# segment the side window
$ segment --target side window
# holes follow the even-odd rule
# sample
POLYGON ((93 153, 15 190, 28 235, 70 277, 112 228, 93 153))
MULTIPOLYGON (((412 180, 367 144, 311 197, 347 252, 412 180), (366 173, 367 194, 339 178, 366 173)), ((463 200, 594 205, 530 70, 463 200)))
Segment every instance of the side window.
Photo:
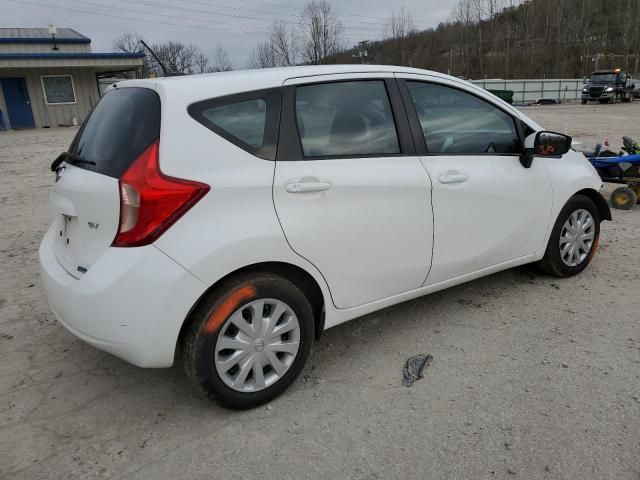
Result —
POLYGON ((239 147, 261 158, 275 160, 276 143, 278 132, 280 109, 280 89, 270 90, 246 93, 207 100, 190 105, 188 109, 190 116, 203 125, 239 147))
POLYGON ((264 127, 266 123, 266 102, 262 99, 253 99, 210 108, 203 110, 202 115, 213 124, 251 146, 258 149, 263 143, 264 135, 264 127))
POLYGON ((300 86, 296 88, 296 118, 304 157, 388 155, 401 153, 393 115, 384 81, 380 80, 338 82, 300 86))
POLYGON ((418 116, 427 146, 429 154, 483 154, 490 153, 503 154, 520 153, 522 149, 514 120, 511 116, 489 103, 460 90, 432 83, 408 81, 407 86, 418 116))

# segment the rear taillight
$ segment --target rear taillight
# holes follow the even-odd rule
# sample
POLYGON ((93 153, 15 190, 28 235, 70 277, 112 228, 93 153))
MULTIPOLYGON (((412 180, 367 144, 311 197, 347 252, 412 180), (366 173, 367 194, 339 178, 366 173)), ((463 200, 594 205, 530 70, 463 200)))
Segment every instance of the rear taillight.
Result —
POLYGON ((153 242, 205 195, 211 189, 207 184, 166 176, 159 169, 159 140, 156 140, 132 163, 119 180, 120 196, 120 221, 118 231, 112 245, 116 247, 130 247, 147 245, 153 242))

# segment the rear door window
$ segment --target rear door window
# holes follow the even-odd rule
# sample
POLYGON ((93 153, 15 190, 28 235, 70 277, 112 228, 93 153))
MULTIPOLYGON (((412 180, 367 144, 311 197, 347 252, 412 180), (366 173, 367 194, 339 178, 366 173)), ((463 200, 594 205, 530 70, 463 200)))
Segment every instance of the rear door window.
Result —
POLYGON ((87 160, 94 161, 96 165, 78 163, 76 166, 117 178, 121 176, 124 172, 143 151, 160 136, 160 100, 155 91, 145 88, 116 88, 108 91, 98 103, 79 131, 71 146, 69 151, 87 160))
POLYGON ((375 156, 381 156, 400 153, 400 146, 390 103, 384 80, 362 80, 307 85, 296 87, 296 119, 304 157, 375 156))
POLYGON ((264 159, 275 160, 276 145, 279 126, 280 106, 280 89, 269 89, 221 97, 207 100, 190 105, 187 110, 190 116, 203 125, 237 146, 254 155, 264 159))

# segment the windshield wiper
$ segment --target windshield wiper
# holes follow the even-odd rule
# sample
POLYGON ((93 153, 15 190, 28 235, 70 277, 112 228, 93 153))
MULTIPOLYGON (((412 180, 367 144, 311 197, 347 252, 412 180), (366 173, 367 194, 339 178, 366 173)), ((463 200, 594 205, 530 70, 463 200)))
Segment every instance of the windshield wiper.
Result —
POLYGON ((80 164, 96 165, 96 162, 82 158, 82 157, 72 153, 68 152, 63 152, 52 162, 51 167, 51 171, 55 172, 62 162, 75 165, 76 164, 80 164))

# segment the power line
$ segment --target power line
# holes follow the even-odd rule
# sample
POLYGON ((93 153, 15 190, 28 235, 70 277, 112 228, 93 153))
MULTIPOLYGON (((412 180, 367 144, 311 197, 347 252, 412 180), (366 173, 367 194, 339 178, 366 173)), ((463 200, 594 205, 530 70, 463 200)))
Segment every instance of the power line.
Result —
MULTIPOLYGON (((44 3, 38 3, 26 0, 8 0, 15 3, 22 4, 27 4, 41 7, 45 7, 96 16, 103 16, 132 21, 157 24, 202 29, 204 30, 215 31, 238 32, 238 30, 234 30, 198 25, 188 25, 176 23, 159 21, 150 19, 142 19, 106 13, 93 12, 76 8, 66 7, 44 3)), ((266 33, 246 30, 239 32, 259 35, 263 35, 266 33)))
MULTIPOLYGON (((244 33, 259 36, 264 36, 270 33, 266 30, 248 30, 246 25, 205 20, 208 24, 216 23, 230 26, 234 28, 228 28, 170 22, 147 18, 138 18, 110 13, 90 11, 74 7, 56 5, 48 3, 25 0, 8 0, 17 3, 44 7, 95 16, 103 16, 130 21, 164 25, 179 27, 194 28, 202 30, 240 33, 244 33)), ((84 0, 71 0, 81 3, 119 10, 128 11, 135 13, 141 13, 147 15, 155 15, 194 22, 203 21, 196 19, 140 10, 126 9, 123 7, 113 7, 84 0)), ((363 36, 358 36, 342 35, 343 38, 354 40, 360 40, 363 36)))
MULTIPOLYGON (((191 12, 200 14, 220 16, 247 20, 264 21, 265 19, 251 16, 228 13, 223 13, 214 11, 169 4, 150 0, 117 0, 121 2, 137 4, 142 4, 154 7, 161 7, 173 10, 177 10, 191 12)), ((371 32, 372 28, 349 26, 348 30, 362 30, 367 32, 371 32)), ((281 20, 279 21, 283 23, 295 25, 303 25, 301 21, 281 20)), ((208 5, 220 5, 211 3, 208 5)), ((80 1, 78 0, 70 0, 73 1, 80 1)), ((111 7, 114 8, 121 8, 119 7, 111 7)))
MULTIPOLYGON (((280 17, 287 17, 299 19, 301 15, 297 14, 285 13, 271 11, 259 10, 252 8, 247 8, 223 5, 210 2, 194 0, 182 0, 190 3, 199 5, 210 6, 215 6, 227 9, 246 11, 253 13, 261 13, 271 15, 276 15, 280 17)), ((379 26, 385 26, 387 23, 377 22, 361 22, 357 21, 347 20, 346 22, 354 23, 357 25, 367 25, 376 28, 379 26)), ((289 6, 289 11, 291 8, 289 6)))
MULTIPOLYGON (((378 16, 374 16, 358 14, 335 11, 334 13, 338 15, 379 20, 388 20, 388 18, 378 16)), ((273 6, 277 7, 290 9, 292 7, 290 5, 280 4, 277 3, 261 2, 254 0, 240 0, 252 4, 273 6)), ((437 25, 442 22, 431 21, 423 20, 418 20, 412 19, 414 23, 418 23, 428 25, 437 25)))
MULTIPOLYGON (((124 7, 112 7, 111 5, 107 5, 87 0, 70 0, 71 2, 107 8, 110 8, 135 13, 141 13, 147 15, 153 15, 182 20, 198 22, 205 22, 234 27, 235 28, 241 27, 241 25, 227 22, 223 22, 212 20, 202 20, 191 18, 177 16, 173 14, 168 14, 156 12, 151 12, 143 10, 126 8, 124 7)), ((246 30, 246 31, 251 33, 268 34, 267 30, 256 31, 246 30)), ((238 31, 236 30, 225 30, 228 31, 238 31)))

